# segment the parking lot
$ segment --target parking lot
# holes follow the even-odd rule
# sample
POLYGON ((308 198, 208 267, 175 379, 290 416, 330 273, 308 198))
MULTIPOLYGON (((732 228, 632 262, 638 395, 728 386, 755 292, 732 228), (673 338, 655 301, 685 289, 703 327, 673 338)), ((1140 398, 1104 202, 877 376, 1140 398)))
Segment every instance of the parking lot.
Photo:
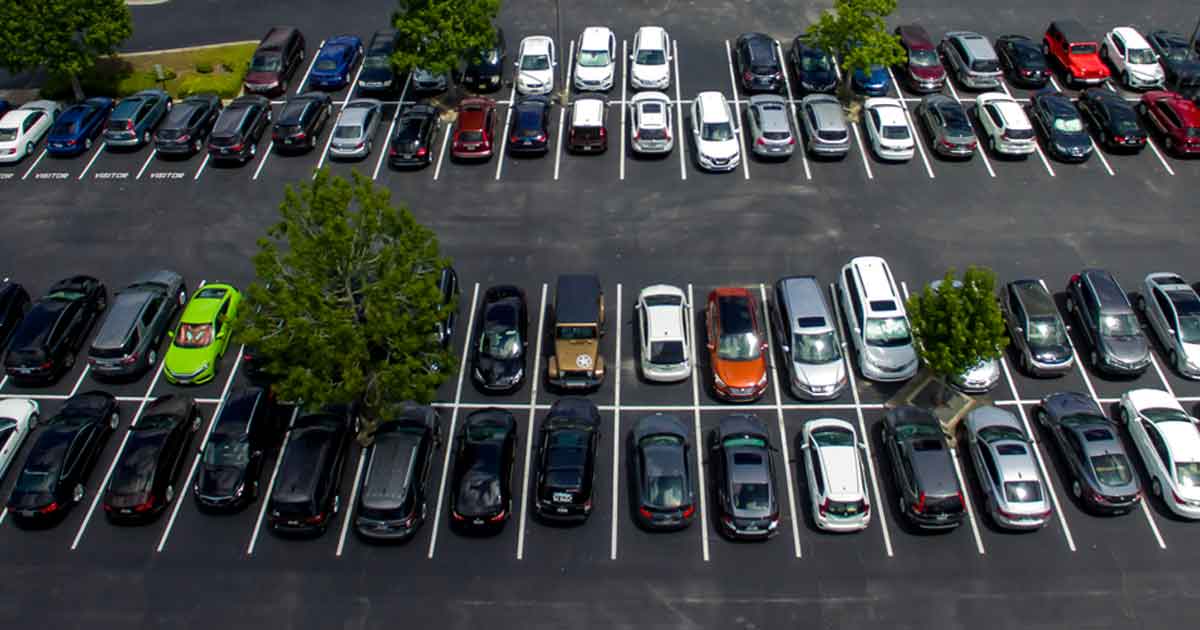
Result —
MULTIPOLYGON (((346 510, 323 538, 285 541, 266 532, 261 502, 229 518, 200 514, 187 496, 147 527, 116 527, 106 521, 96 501, 129 427, 149 400, 172 391, 195 396, 205 412, 204 436, 227 393, 246 384, 232 348, 213 383, 180 389, 152 372, 137 382, 117 385, 95 382, 82 361, 54 387, 30 389, 0 382, 0 396, 34 396, 47 418, 73 393, 99 388, 120 396, 122 423, 96 466, 84 501, 54 530, 22 532, 0 514, 0 558, 14 581, 42 591, 0 594, 0 620, 17 623, 22 606, 57 602, 46 618, 68 628, 90 622, 163 625, 279 623, 378 626, 381 610, 401 612, 419 626, 530 625, 585 627, 670 627, 915 626, 933 619, 945 627, 1159 627, 1182 620, 1193 600, 1200 531, 1152 499, 1124 517, 1098 517, 1084 512, 1070 495, 1066 467, 1031 413, 1042 396, 1059 391, 1087 392, 1111 414, 1121 393, 1139 387, 1165 388, 1196 414, 1200 384, 1175 375, 1155 344, 1155 364, 1136 380, 1116 380, 1081 365, 1059 379, 1029 379, 1007 355, 1003 379, 988 397, 1027 423, 1054 499, 1054 514, 1045 529, 1019 535, 999 530, 987 519, 970 461, 956 454, 972 514, 961 528, 934 536, 913 531, 903 522, 879 433, 885 403, 899 388, 856 380, 839 400, 817 405, 793 399, 772 368, 768 390, 756 404, 732 406, 713 399, 700 335, 695 374, 680 385, 651 385, 639 377, 632 305, 642 287, 659 282, 677 284, 700 306, 715 286, 744 286, 763 296, 781 275, 812 273, 828 284, 853 255, 883 255, 906 290, 918 290, 950 267, 989 266, 1004 280, 1040 276, 1060 301, 1069 274, 1090 266, 1108 268, 1130 292, 1152 271, 1174 271, 1195 282, 1200 259, 1193 245, 1200 162, 1174 159, 1152 145, 1138 155, 1097 154, 1084 164, 1062 164, 1039 153, 1019 162, 980 155, 965 163, 936 159, 920 133, 917 156, 905 164, 882 163, 869 154, 863 127, 843 160, 746 161, 731 174, 701 172, 689 141, 663 159, 637 159, 628 148, 626 67, 619 63, 608 115, 609 151, 599 156, 573 156, 561 145, 563 106, 553 107, 549 153, 540 159, 497 156, 480 165, 450 161, 443 124, 432 166, 400 172, 383 163, 390 124, 404 103, 429 100, 406 89, 389 102, 370 157, 352 164, 327 158, 330 124, 311 154, 280 155, 264 137, 255 160, 241 167, 218 167, 203 156, 163 161, 148 148, 125 154, 97 148, 75 159, 36 156, 0 170, 7 247, 0 251, 0 270, 39 296, 51 282, 75 272, 97 275, 114 290, 154 267, 179 270, 193 287, 200 281, 251 282, 255 241, 273 220, 284 184, 307 180, 319 165, 372 178, 435 230, 462 278, 461 322, 454 352, 465 358, 479 296, 490 285, 512 282, 525 290, 541 340, 557 274, 596 272, 613 312, 600 352, 613 368, 592 399, 604 418, 593 514, 581 527, 550 527, 535 520, 525 497, 532 473, 529 438, 560 394, 528 383, 510 396, 487 396, 456 374, 436 396, 444 428, 457 430, 471 411, 488 405, 507 408, 520 426, 513 519, 497 537, 471 538, 450 531, 445 519, 445 473, 454 464, 444 448, 437 456, 428 522, 408 545, 367 546, 349 530, 346 510), (709 474, 701 474, 708 494, 689 530, 665 535, 644 533, 632 522, 624 439, 633 422, 654 411, 671 412, 702 435, 732 411, 750 411, 770 427, 781 499, 781 531, 765 544, 732 543, 716 533, 709 474), (814 527, 796 438, 804 422, 821 416, 847 419, 868 436, 873 520, 866 532, 826 535, 814 527), (205 585, 190 601, 178 597, 198 582, 205 585)), ((720 90, 744 112, 746 96, 735 87, 729 47, 740 32, 762 29, 786 48, 808 20, 789 6, 714 5, 656 11, 572 7, 564 13, 559 71, 584 25, 610 25, 623 60, 637 25, 658 22, 674 36, 672 83, 678 138, 690 137, 690 101, 699 91, 720 90)), ((966 27, 991 37, 1013 32, 1037 37, 1056 14, 961 7, 946 11, 903 10, 890 23, 916 18, 934 35, 966 27)), ((1146 31, 1195 20, 1180 3, 1154 2, 1144 6, 1077 7, 1076 16, 1097 35, 1128 22, 1146 31)), ((550 2, 507 4, 502 15, 511 63, 521 36, 555 33, 550 2)), ((351 502, 364 458, 355 443, 342 482, 343 506, 351 502)), ((509 67, 497 98, 503 123, 514 97, 509 67)), ((309 60, 330 32, 307 31, 309 60)), ((945 93, 968 104, 976 95, 955 85, 945 93)), ((359 94, 344 90, 334 95, 335 109, 359 94)), ((366 19, 357 35, 365 37, 381 26, 366 19)), ((0 488, 6 498, 16 476, 10 472, 0 488)), ((702 312, 695 312, 693 330, 704 331, 702 312)), ((919 98, 896 92, 912 110, 919 98)), ((1005 86, 1018 99, 1029 92, 1005 86)))

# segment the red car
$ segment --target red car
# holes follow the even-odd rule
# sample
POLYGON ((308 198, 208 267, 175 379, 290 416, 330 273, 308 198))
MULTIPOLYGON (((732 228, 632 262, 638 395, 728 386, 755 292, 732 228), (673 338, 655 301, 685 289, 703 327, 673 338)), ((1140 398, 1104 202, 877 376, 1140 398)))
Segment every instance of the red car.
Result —
POLYGON ((469 98, 462 100, 457 110, 457 119, 453 130, 452 159, 481 159, 486 160, 492 156, 494 144, 494 131, 496 115, 496 105, 493 100, 486 98, 469 98))
POLYGON ((746 289, 738 287, 717 288, 709 294, 706 313, 707 331, 707 348, 709 352, 715 393, 720 398, 734 402, 748 402, 756 400, 762 396, 767 386, 767 337, 753 295, 746 289))
POLYGON ((901 80, 906 81, 913 91, 927 93, 940 91, 946 79, 946 72, 940 60, 935 46, 926 30, 920 25, 904 25, 897 27, 894 31, 907 53, 907 62, 895 69, 901 80))
POLYGON ((1144 94, 1138 106, 1138 110, 1149 123, 1152 128, 1162 135, 1167 151, 1178 156, 1200 154, 1200 106, 1191 100, 1176 93, 1165 91, 1153 91, 1144 94))
POLYGON ((1096 39, 1088 34, 1080 23, 1074 20, 1059 20, 1051 23, 1043 37, 1043 53, 1050 59, 1056 62, 1065 70, 1068 85, 1081 84, 1096 85, 1102 83, 1110 77, 1110 71, 1099 55, 1099 45, 1096 39))

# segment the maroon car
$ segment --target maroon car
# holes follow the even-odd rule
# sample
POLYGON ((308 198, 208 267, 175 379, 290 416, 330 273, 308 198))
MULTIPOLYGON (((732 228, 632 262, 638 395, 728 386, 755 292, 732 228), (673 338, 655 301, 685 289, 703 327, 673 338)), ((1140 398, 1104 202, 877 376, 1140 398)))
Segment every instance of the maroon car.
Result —
POLYGON ((907 53, 907 61, 895 70, 902 80, 914 91, 922 93, 930 93, 940 91, 946 80, 946 72, 940 60, 935 46, 926 30, 922 26, 911 24, 897 27, 894 31, 907 53))
POLYGON ((455 159, 487 159, 492 156, 494 144, 494 132, 496 113, 496 103, 490 98, 468 98, 461 101, 457 111, 457 119, 453 132, 453 142, 450 155, 455 159))
POLYGON ((287 93, 289 81, 303 62, 305 51, 305 39, 296 27, 272 27, 261 41, 251 60, 250 66, 244 80, 245 91, 249 93, 271 96, 287 93))
POLYGON ((1150 127, 1156 130, 1162 137, 1167 151, 1178 156, 1200 155, 1200 106, 1191 100, 1173 92, 1165 91, 1152 91, 1144 94, 1137 109, 1148 122, 1150 127))

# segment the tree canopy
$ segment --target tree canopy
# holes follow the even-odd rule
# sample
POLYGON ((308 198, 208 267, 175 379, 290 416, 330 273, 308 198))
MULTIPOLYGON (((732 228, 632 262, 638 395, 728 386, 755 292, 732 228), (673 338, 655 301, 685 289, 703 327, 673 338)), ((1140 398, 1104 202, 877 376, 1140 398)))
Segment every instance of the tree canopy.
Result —
POLYGON ((501 0, 400 0, 393 17, 393 23, 401 38, 401 44, 392 57, 393 66, 402 70, 421 68, 437 74, 453 71, 469 51, 487 48, 492 45, 495 37, 493 22, 499 11, 501 0))
POLYGON ((438 386, 448 378, 457 361, 435 338, 436 325, 447 314, 438 287, 440 272, 449 262, 440 256, 437 239, 431 230, 417 222, 408 208, 391 206, 390 192, 355 172, 351 182, 322 169, 312 181, 288 187, 280 207, 281 218, 258 243, 259 249, 253 259, 257 279, 248 288, 236 327, 240 341, 253 348, 283 399, 303 401, 306 406, 356 402, 362 405, 366 431, 370 433, 382 410, 402 401, 430 402, 438 386))
POLYGON ((982 360, 997 358, 1009 341, 995 292, 995 274, 987 268, 968 267, 960 280, 956 280, 954 270, 948 271, 936 289, 931 285, 909 297, 906 306, 916 345, 922 361, 931 372, 941 377, 949 377, 961 374, 982 360))
POLYGON ((859 70, 867 71, 872 65, 891 66, 905 61, 906 53, 897 36, 889 32, 885 20, 896 8, 897 0, 834 0, 833 8, 822 13, 818 21, 810 26, 805 36, 816 46, 836 53, 841 67, 846 74, 859 70))

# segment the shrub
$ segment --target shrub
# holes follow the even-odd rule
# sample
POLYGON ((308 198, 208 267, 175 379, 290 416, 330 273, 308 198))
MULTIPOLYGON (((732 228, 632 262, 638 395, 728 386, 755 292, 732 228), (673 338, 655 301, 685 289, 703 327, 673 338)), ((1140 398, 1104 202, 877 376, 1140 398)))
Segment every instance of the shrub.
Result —
POLYGON ((213 69, 213 65, 208 62, 199 62, 194 66, 197 73, 204 74, 208 74, 212 73, 213 69))
POLYGON ((176 96, 181 98, 201 93, 212 92, 223 98, 235 98, 241 89, 242 76, 238 74, 226 73, 195 75, 184 78, 180 81, 176 90, 176 96))

